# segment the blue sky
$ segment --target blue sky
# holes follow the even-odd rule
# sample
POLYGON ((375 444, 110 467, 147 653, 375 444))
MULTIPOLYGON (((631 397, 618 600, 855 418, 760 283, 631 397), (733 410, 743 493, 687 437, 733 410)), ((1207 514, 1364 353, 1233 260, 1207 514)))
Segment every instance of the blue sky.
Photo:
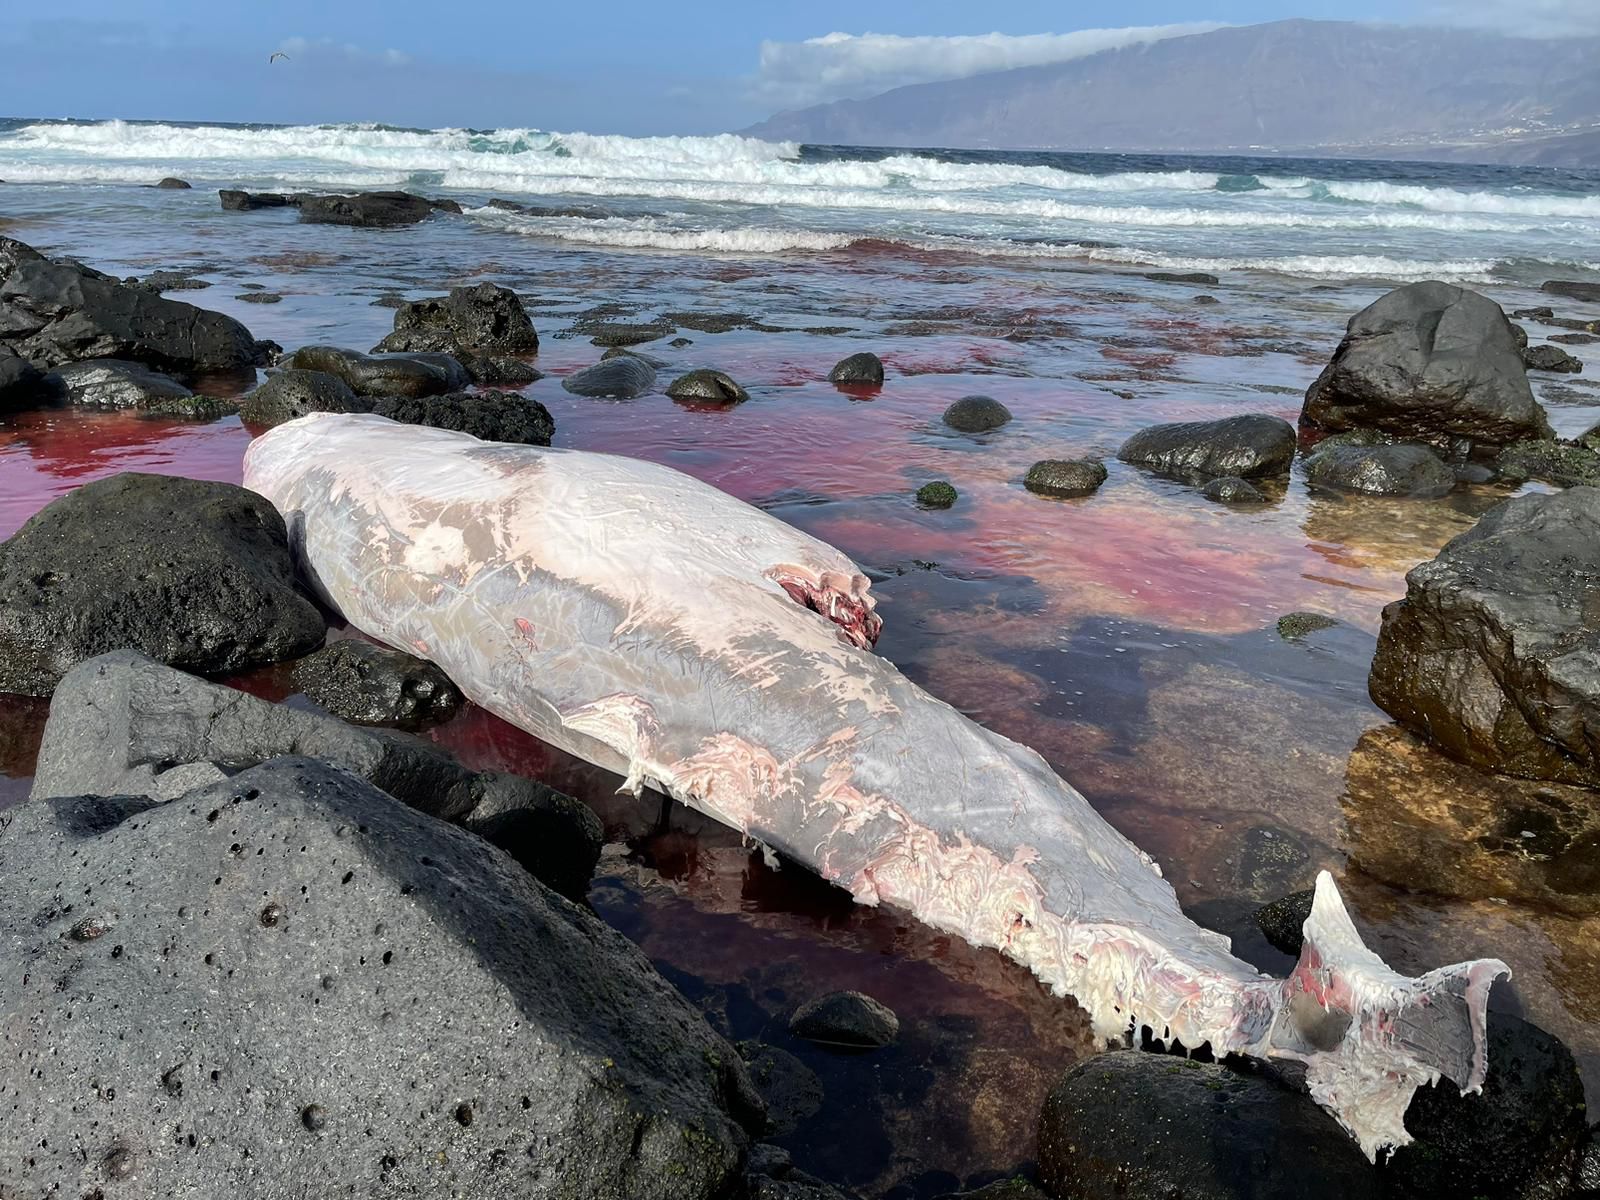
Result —
POLYGON ((687 5, 611 0, 602 5, 497 0, 57 0, 0 26, 0 115, 158 118, 298 122, 369 120, 408 125, 521 126, 634 134, 714 132, 742 127, 785 107, 882 91, 897 84, 1085 53, 1105 43, 1170 35, 1166 26, 1251 22, 1289 17, 1480 24, 1546 34, 1600 33, 1600 0, 1042 0, 983 5, 942 0, 845 3, 834 0, 703 0, 687 5), (1038 36, 1129 27, 1143 32, 1049 39, 1038 36), (268 65, 269 54, 281 48, 289 57, 268 65))

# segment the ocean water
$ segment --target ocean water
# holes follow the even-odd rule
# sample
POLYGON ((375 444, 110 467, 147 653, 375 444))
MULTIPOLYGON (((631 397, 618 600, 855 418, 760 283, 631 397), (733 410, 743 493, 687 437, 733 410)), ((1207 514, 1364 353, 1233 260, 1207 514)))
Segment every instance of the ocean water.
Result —
MULTIPOLYGON (((1600 279, 1600 174, 1418 164, 1091 155, 884 152, 764 144, 736 138, 632 139, 537 133, 6 121, 0 131, 0 231, 125 277, 178 269, 208 286, 169 294, 238 317, 260 338, 370 349, 392 326, 393 304, 485 278, 519 290, 540 335, 539 380, 525 390, 555 415, 557 445, 642 456, 687 471, 841 547, 871 574, 886 625, 877 651, 968 716, 1039 750, 1109 821, 1158 858, 1190 915, 1233 938, 1237 954, 1280 976, 1291 964, 1254 930, 1253 908, 1334 871, 1371 946, 1408 974, 1481 954, 1505 957, 1517 974, 1492 1000, 1557 1033, 1573 1048, 1592 1094, 1600 1081, 1600 903, 1556 886, 1583 873, 1585 803, 1463 770, 1402 737, 1365 692, 1382 607, 1405 592, 1404 575, 1509 493, 1486 485, 1419 502, 1340 497, 1309 489, 1299 465, 1258 507, 1231 509, 1115 460, 1119 443, 1144 425, 1257 411, 1292 419, 1352 314, 1399 281, 1435 276, 1469 283, 1511 310, 1551 304, 1560 317, 1600 321, 1600 309, 1538 292, 1545 278, 1600 279), (403 186, 459 200, 466 212, 391 231, 300 225, 291 210, 223 213, 215 188, 314 189, 403 186), (675 403, 659 392, 624 404, 566 394, 560 377, 599 359, 611 324, 635 326, 666 381, 695 366, 728 370, 752 395, 733 409, 675 403), (1047 501, 1020 486, 1033 461, 1091 455, 1106 460, 1108 482, 1091 498, 1047 501), (993 434, 957 436, 938 420, 946 405, 974 392, 1000 398, 1016 419, 993 434), (835 388, 825 378, 834 361, 862 349, 880 353, 889 371, 883 389, 835 388), (1339 622, 1299 641, 1279 636, 1276 618, 1300 610, 1339 622), (948 511, 919 508, 917 486, 942 477, 961 493, 948 511), (1197 269, 1218 277, 1203 285, 1147 277, 1197 269), (151 189, 166 174, 190 180, 189 192, 151 189)), ((581 797, 605 817, 610 840, 590 900, 732 1037, 768 1039, 820 1074, 829 1103, 776 1136, 805 1170, 885 1199, 930 1200, 1028 1164, 1039 1103, 1062 1070, 1091 1051, 1082 1012, 994 953, 972 950, 892 911, 865 909, 800 869, 770 866, 735 834, 683 808, 614 795, 617 782, 474 709, 431 734, 474 766, 525 772, 581 797), (838 987, 866 990, 898 1010, 903 1040, 889 1052, 842 1058, 787 1038, 786 1016, 799 1001, 838 987)), ((0 418, 0 538, 71 487, 129 468, 235 481, 251 431, 236 418, 192 424, 58 410, 0 418)), ((1600 422, 1600 344, 1565 341, 1584 373, 1529 376, 1559 433, 1576 434, 1600 422)), ((25 795, 46 706, 0 696, 0 807, 25 795)), ((240 682, 297 704, 284 671, 240 682)), ((202 380, 201 390, 233 396, 254 378, 202 380)), ((1534 345, 1571 331, 1524 319, 1534 345)))
POLYGON ((135 122, 0 121, 0 177, 14 183, 98 185, 148 183, 170 173, 199 184, 294 189, 403 187, 476 199, 469 220, 566 245, 735 253, 836 250, 871 240, 916 249, 1031 258, 1056 257, 1177 271, 1255 270, 1323 277, 1537 282, 1541 275, 1600 273, 1600 172, 1340 160, 958 151, 878 151, 764 142, 735 136, 638 138, 524 130, 412 130, 373 125, 239 126, 135 122), (586 215, 509 213, 480 204, 487 197, 593 206, 586 215))

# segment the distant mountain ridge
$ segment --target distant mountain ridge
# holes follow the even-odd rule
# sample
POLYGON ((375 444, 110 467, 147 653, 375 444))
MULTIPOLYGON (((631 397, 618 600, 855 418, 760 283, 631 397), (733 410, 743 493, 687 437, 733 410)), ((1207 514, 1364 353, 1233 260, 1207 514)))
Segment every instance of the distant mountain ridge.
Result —
POLYGON ((829 144, 982 148, 1393 156, 1600 166, 1600 37, 1534 41, 1477 31, 1321 21, 1290 20, 1229 28, 1108 51, 1072 61, 897 88, 869 99, 841 101, 781 114, 743 131, 755 137, 829 144))

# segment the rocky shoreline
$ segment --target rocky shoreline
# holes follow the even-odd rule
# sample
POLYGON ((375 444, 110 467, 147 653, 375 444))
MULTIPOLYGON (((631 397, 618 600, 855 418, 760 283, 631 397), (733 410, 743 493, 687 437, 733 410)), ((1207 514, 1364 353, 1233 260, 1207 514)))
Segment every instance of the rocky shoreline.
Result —
MULTIPOLYGON (((337 640, 290 564, 289 533, 271 507, 240 487, 129 472, 54 501, 0 548, 0 692, 52 697, 30 801, 0 815, 0 912, 19 989, 6 997, 8 1067, 0 1089, 27 1118, 7 1125, 0 1185, 155 1195, 158 1189, 276 1194, 308 1176, 363 1194, 524 1195, 535 1185, 581 1196, 838 1197, 770 1141, 783 1100, 758 1068, 782 1047, 735 1046, 583 901, 606 835, 591 809, 536 780, 470 770, 417 734, 461 705, 449 680, 419 660, 357 640, 337 640), (266 702, 203 678, 290 663, 298 685, 327 715, 266 702)), ((1314 488, 1403 499, 1536 478, 1566 490, 1508 501, 1411 574, 1407 596, 1388 609, 1372 667, 1372 697, 1436 749, 1476 770, 1593 788, 1593 591, 1600 433, 1559 441, 1528 386, 1515 328, 1488 299, 1444 284, 1401 287, 1357 316, 1294 426, 1271 413, 1150 427, 1121 445, 1119 461, 1194 489, 1193 503, 1266 504, 1297 460, 1314 488)), ((1599 1167, 1571 1054, 1533 1025, 1496 1016, 1487 1093, 1462 1099, 1446 1084, 1414 1107, 1417 1144, 1375 1170, 1287 1072, 1123 1050, 1069 1070, 1040 1114, 1038 1161, 994 1164, 997 1177, 1021 1166, 1031 1181, 987 1185, 970 1195, 1126 1196, 1282 1194, 1432 1196, 1467 1179, 1477 1195, 1581 1196, 1599 1167)), ((207 421, 231 403, 192 391, 273 368, 237 405, 256 429, 315 412, 369 412, 500 440, 550 446, 556 425, 547 407, 510 389, 533 381, 538 336, 519 296, 487 282, 403 305, 372 353, 314 344, 286 354, 227 318, 0 239, 0 416, 48 405, 108 407, 207 421)), ((682 404, 731 407, 750 393, 717 367, 695 368, 658 387, 665 361, 631 348, 678 332, 600 319, 589 326, 606 356, 562 380, 571 395, 617 400, 662 392, 682 404)), ((892 1043, 900 1022, 871 996, 817 996, 787 1033, 858 1055, 892 1043)), ((1107 476, 1099 458, 1041 460, 1015 486, 1046 503, 1087 504, 1107 476)), ((999 400, 973 395, 948 407, 941 424, 978 448, 1016 418, 999 400)), ((865 352, 840 361, 829 376, 841 389, 883 387, 884 362, 865 352)), ((959 504, 957 480, 918 499, 932 509, 959 504)), ((390 211, 376 202, 332 207, 336 216, 390 211)), ((1600 881, 1579 871, 1571 886, 1592 893, 1600 881)))

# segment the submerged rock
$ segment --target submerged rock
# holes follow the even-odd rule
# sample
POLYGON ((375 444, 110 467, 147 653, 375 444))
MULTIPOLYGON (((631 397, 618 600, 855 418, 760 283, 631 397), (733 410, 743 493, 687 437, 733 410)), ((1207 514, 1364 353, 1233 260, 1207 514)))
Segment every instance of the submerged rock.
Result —
POLYGON ((722 370, 698 369, 681 376, 666 388, 666 395, 673 399, 705 403, 734 405, 749 399, 747 391, 722 370))
POLYGON ((450 719, 464 703, 464 697, 441 669, 425 660, 362 640, 346 639, 331 644, 294 664, 292 676, 295 687, 325 710, 347 721, 415 729, 450 719))
POLYGON ((1398 721, 1436 743, 1446 753, 1470 765, 1525 777, 1600 787, 1600 631, 1592 617, 1595 580, 1600 577, 1600 488, 1579 487, 1555 494, 1522 496, 1488 512, 1473 528, 1451 540, 1435 558, 1408 573, 1406 598, 1386 606, 1369 684, 1373 700, 1398 721))
POLYGON ((1051 1200, 1044 1192, 1024 1178, 1017 1177, 999 1181, 968 1191, 947 1194, 936 1200, 1051 1200))
POLYGON ((1333 359, 1308 391, 1301 415, 1302 426, 1330 432, 1368 428, 1449 448, 1461 443, 1490 450, 1526 438, 1552 436, 1547 418, 1530 390, 1511 324, 1497 304, 1476 293, 1444 283, 1422 282, 1392 291, 1353 317, 1333 359))
POLYGON ((447 296, 428 298, 403 304, 396 312, 393 331, 373 349, 377 351, 435 351, 456 355, 469 350, 486 354, 509 355, 537 352, 540 340, 519 296, 510 289, 486 282, 474 285, 453 288, 447 296))
POLYGON ((758 1041, 751 1040, 738 1043, 738 1052, 746 1064, 749 1075, 766 1108, 767 1120, 766 1133, 780 1136, 790 1133, 822 1109, 824 1102, 824 1089, 820 1076, 791 1053, 758 1041))
POLYGON ((220 189, 219 194, 222 211, 254 211, 260 209, 290 207, 298 207, 304 198, 301 194, 267 193, 254 193, 236 189, 220 189))
POLYGON ((1032 465, 1025 476, 1024 485, 1028 491, 1043 495, 1066 498, 1081 497, 1094 493, 1106 480, 1109 474, 1103 463, 1092 460, 1043 460, 1032 465))
POLYGON ((1201 495, 1207 499, 1220 503, 1233 504, 1260 504, 1268 502, 1268 497, 1248 481, 1237 476, 1224 476, 1209 480, 1201 490, 1201 495))
POLYGON ((283 519, 267 500, 239 486, 157 475, 126 473, 88 484, 50 503, 0 547, 0 691, 48 696, 62 675, 80 661, 127 646, 167 663, 205 674, 231 672, 299 657, 320 645, 327 627, 318 608, 297 590, 283 519))
POLYGON ((1558 346, 1546 344, 1525 349, 1522 354, 1527 369, 1570 374, 1582 373, 1583 362, 1558 346))
POLYGON ((655 385, 656 371, 649 363, 634 355, 622 355, 579 370, 563 379, 563 389, 575 395, 594 398, 633 399, 651 392, 655 385))
POLYGON ((1162 282, 1208 286, 1217 286, 1221 281, 1216 275, 1203 272, 1148 272, 1144 276, 1147 280, 1162 282))
POLYGON ((1539 479, 1559 487, 1600 486, 1600 455, 1587 437, 1576 441, 1544 440, 1520 442, 1504 448, 1494 462, 1494 476, 1502 483, 1518 485, 1530 479, 1539 479))
POLYGON ((953 506, 959 497, 957 489, 947 481, 937 480, 921 485, 916 494, 917 503, 929 508, 944 509, 953 506))
POLYGON ((1270 945, 1284 953, 1297 958, 1304 946, 1304 923, 1310 916, 1315 893, 1311 890, 1303 890, 1286 896, 1265 905, 1255 912, 1255 922, 1270 945))
POLYGON ((542 403, 516 393, 485 391, 474 393, 463 392, 419 398, 387 398, 376 401, 371 408, 374 413, 402 423, 446 429, 467 433, 486 441, 542 446, 551 445, 555 427, 553 417, 542 403))
POLYGON ((961 432, 970 433, 987 432, 1001 427, 1012 419, 1012 414, 1001 402, 987 396, 975 395, 962 398, 949 406, 941 416, 944 424, 961 432))
POLYGON ((876 354, 869 352, 859 352, 839 361, 829 372, 828 380, 835 384, 881 386, 885 378, 884 364, 876 354))
POLYGON ((627 940, 589 912, 554 895, 485 841, 406 808, 368 784, 313 760, 291 758, 255 768, 169 803, 80 797, 33 801, 11 811, 0 839, 0 969, 13 984, 0 992, 0 1025, 6 1029, 8 1119, 0 1127, 7 1183, 29 1194, 170 1196, 407 1195, 509 1200, 544 1194, 714 1200, 735 1186, 758 1105, 738 1056, 627 940), (104 932, 87 940, 71 935, 80 927, 104 932))
POLYGON ((138 363, 109 359, 92 359, 63 365, 57 373, 65 383, 69 402, 80 407, 118 409, 152 409, 190 398, 193 394, 189 388, 138 363))
POLYGON ((1448 494, 1457 485, 1456 473, 1428 446, 1412 443, 1383 445, 1337 445, 1318 450, 1306 460, 1306 477, 1311 486, 1378 496, 1400 496, 1416 498, 1436 498, 1448 494))
POLYGON ((131 286, 76 263, 50 261, 22 242, 0 236, 0 336, 14 352, 47 367, 88 359, 119 359, 186 376, 254 365, 263 360, 263 350, 243 325, 228 316, 164 297, 141 286, 131 286))
POLYGON ((1306 1095, 1283 1086, 1266 1074, 1247 1074, 1216 1064, 1128 1049, 1091 1058, 1070 1069, 1048 1097, 1040 1118, 1038 1148, 1039 1180, 1051 1195, 1089 1200, 1234 1200, 1290 1196, 1306 1200, 1356 1200, 1381 1195, 1378 1174, 1346 1132, 1306 1095))
POLYGON ((827 1045, 864 1049, 878 1048, 895 1042, 899 1031, 899 1021, 891 1009, 861 992, 842 991, 808 1001, 797 1009, 790 1020, 790 1031, 797 1037, 827 1045))
POLYGON ((368 411, 371 402, 360 400, 342 379, 322 371, 290 367, 275 371, 259 386, 245 395, 241 402, 240 415, 245 422, 260 427, 271 427, 316 412, 346 413, 368 411))
POLYGON ((1297 447, 1295 428, 1283 419, 1263 414, 1249 414, 1218 420, 1162 424, 1144 429, 1126 440, 1116 455, 1120 460, 1182 479, 1199 480, 1230 476, 1248 479, 1285 473, 1292 461, 1297 447))
POLYGON ((191 189, 192 185, 183 179, 175 177, 164 177, 153 186, 158 189, 171 190, 186 190, 191 189))
POLYGON ((358 396, 410 398, 442 394, 465 388, 470 381, 460 363, 447 354, 422 352, 366 355, 356 351, 325 345, 304 346, 286 358, 282 365, 288 368, 323 372, 341 380, 358 396))
POLYGON ((1340 622, 1323 614, 1312 612, 1293 612, 1278 618, 1275 625, 1279 637, 1285 640, 1298 640, 1313 633, 1338 626, 1340 622))
POLYGON ((587 807, 534 781, 492 772, 471 773, 434 742, 391 730, 353 726, 326 715, 276 704, 166 668, 132 651, 117 651, 80 664, 62 680, 40 748, 33 797, 87 794, 145 796, 169 800, 191 783, 197 770, 210 771, 212 779, 285 755, 307 753, 372 783, 405 804, 473 830, 503 848, 548 886, 578 899, 585 894, 601 848, 604 827, 587 807))

